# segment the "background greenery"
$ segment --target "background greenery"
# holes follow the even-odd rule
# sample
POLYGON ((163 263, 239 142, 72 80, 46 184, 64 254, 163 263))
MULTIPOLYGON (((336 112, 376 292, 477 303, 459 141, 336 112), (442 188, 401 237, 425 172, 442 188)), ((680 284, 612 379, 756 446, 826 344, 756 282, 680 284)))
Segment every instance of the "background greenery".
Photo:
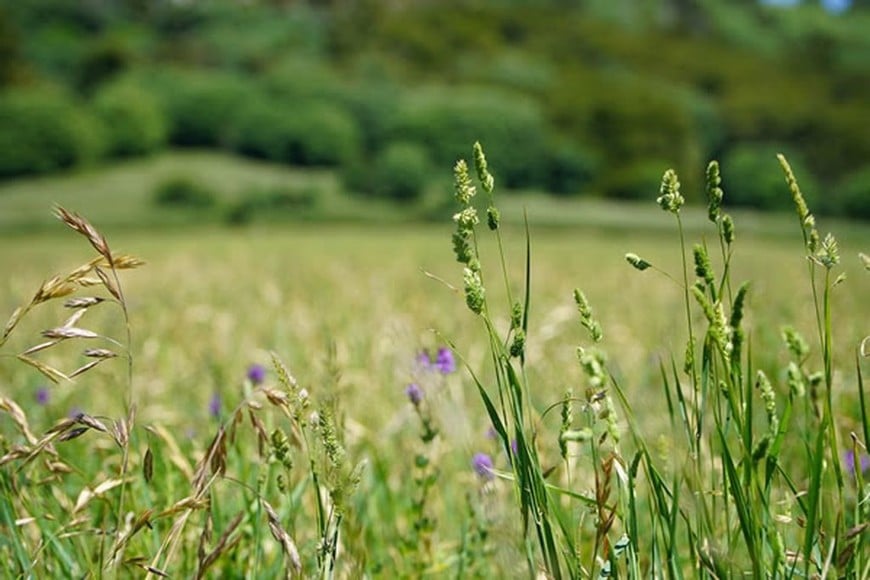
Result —
MULTIPOLYGON (((563 195, 625 199, 647 198, 667 165, 679 170, 688 195, 697 202, 703 168, 710 157, 721 160, 732 203, 764 209, 788 207, 772 153, 785 150, 816 211, 870 218, 870 138, 866 129, 870 88, 870 10, 859 1, 847 12, 833 15, 812 1, 786 8, 749 1, 667 0, 636 2, 487 1, 391 2, 368 0, 305 2, 177 2, 33 0, 0 5, 0 178, 40 174, 151 154, 170 147, 205 147, 297 167, 326 168, 337 174, 340 186, 363 197, 402 200, 405 212, 437 178, 474 139, 483 142, 504 186, 563 195)), ((263 207, 263 192, 251 191, 249 205, 263 207)), ((251 209, 236 209, 235 219, 245 220, 251 209)))

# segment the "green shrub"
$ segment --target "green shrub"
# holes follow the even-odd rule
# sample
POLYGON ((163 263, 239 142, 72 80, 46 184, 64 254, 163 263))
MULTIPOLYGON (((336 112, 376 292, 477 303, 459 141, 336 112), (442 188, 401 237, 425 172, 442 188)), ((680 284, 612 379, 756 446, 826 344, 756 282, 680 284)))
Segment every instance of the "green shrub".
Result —
POLYGON ((334 67, 317 59, 305 58, 290 58, 277 63, 264 74, 259 84, 266 93, 278 99, 291 101, 306 100, 335 101, 343 92, 340 79, 334 67))
POLYGON ((560 194, 571 195, 579 193, 588 185, 595 175, 597 167, 597 161, 592 153, 585 149, 570 142, 560 140, 549 149, 547 169, 544 185, 549 192, 560 194))
POLYGON ((451 164, 467 149, 467 143, 478 139, 487 146, 490 161, 504 179, 503 185, 510 187, 541 185, 547 171, 546 145, 547 129, 543 116, 535 103, 518 94, 485 89, 460 89, 438 88, 409 94, 400 104, 392 134, 396 139, 416 142, 425 145, 429 150, 434 162, 440 165, 451 164))
POLYGON ((102 88, 94 98, 95 111, 106 127, 109 154, 123 156, 143 154, 152 152, 164 146, 168 136, 168 123, 157 99, 142 87, 131 83, 114 83, 102 88))
POLYGON ((18 90, 0 95, 0 176, 44 173, 88 162, 99 157, 104 149, 103 129, 97 120, 74 101, 62 93, 37 88, 25 90, 18 90))
POLYGON ((836 196, 837 210, 848 217, 866 220, 870 220, 870 164, 846 176, 839 185, 836 196))
POLYGON ((310 101, 292 103, 279 101, 275 99, 259 98, 247 102, 235 117, 230 142, 234 149, 244 154, 266 159, 299 165, 318 166, 330 166, 339 165, 355 157, 360 149, 359 131, 353 118, 338 106, 310 101))
POLYGON ((224 146, 228 139, 228 128, 238 111, 257 94, 249 79, 242 76, 226 73, 216 73, 181 71, 173 71, 167 74, 157 74, 151 80, 160 97, 170 122, 170 139, 173 144, 188 146, 224 146))
POLYGON ((311 208, 315 205, 319 192, 316 188, 310 187, 293 188, 283 187, 257 189, 246 192, 242 198, 229 206, 226 216, 227 223, 234 225, 240 225, 250 222, 256 217, 261 216, 292 215, 311 208))
POLYGON ((782 173, 774 162, 778 153, 786 153, 793 169, 801 184, 803 192, 809 202, 814 202, 818 188, 797 154, 788 151, 786 147, 776 144, 746 144, 738 145, 727 152, 722 159, 722 170, 727 179, 723 184, 729 204, 766 210, 791 208, 793 203, 788 190, 783 181, 782 173))
POLYGON ((384 149, 376 158, 374 164, 373 192, 379 196, 401 201, 412 201, 419 198, 432 176, 432 164, 425 148, 419 144, 406 142, 396 142, 384 149))
POLYGON ((386 147, 395 118, 396 111, 399 103, 399 95, 402 89, 388 79, 380 78, 375 81, 366 81, 352 86, 340 96, 340 102, 357 121, 360 132, 361 145, 364 150, 370 152, 378 151, 386 147))
POLYGON ((190 209, 199 210, 212 208, 217 205, 217 199, 213 191, 202 184, 186 176, 173 176, 159 183, 156 187, 153 194, 154 202, 160 206, 181 209, 190 209))

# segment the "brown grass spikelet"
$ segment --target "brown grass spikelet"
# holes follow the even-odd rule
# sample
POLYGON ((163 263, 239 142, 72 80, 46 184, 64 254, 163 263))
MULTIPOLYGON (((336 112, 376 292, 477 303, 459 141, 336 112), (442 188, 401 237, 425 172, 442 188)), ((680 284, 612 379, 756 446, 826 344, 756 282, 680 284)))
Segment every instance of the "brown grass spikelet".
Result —
POLYGON ((200 510, 207 509, 210 505, 210 500, 206 497, 189 496, 180 500, 165 510, 159 513, 157 517, 165 517, 174 515, 178 513, 190 510, 200 510))
POLYGON ((123 302, 123 298, 116 284, 102 268, 95 267, 94 270, 103 285, 112 296, 116 298, 119 302, 123 302))
POLYGON ((97 231, 86 219, 75 213, 71 212, 60 206, 55 206, 55 216, 66 224, 72 229, 85 236, 97 252, 106 259, 110 266, 113 264, 113 258, 109 249, 108 244, 104 236, 97 231))
POLYGON ((29 456, 31 452, 29 448, 19 445, 13 445, 7 453, 0 457, 0 466, 6 465, 6 464, 29 456))
POLYGON ((93 358, 105 359, 114 358, 118 356, 118 354, 108 349, 99 348, 95 349, 85 349, 82 354, 86 357, 93 358))
POLYGON ((61 339, 84 338, 88 339, 99 338, 100 335, 92 331, 83 328, 62 326, 60 327, 45 330, 41 332, 41 336, 52 339, 61 339))
POLYGON ((41 343, 29 348, 20 354, 28 356, 47 349, 60 343, 61 341, 60 339, 56 339, 41 343))
POLYGON ((50 300, 67 296, 75 292, 76 286, 71 282, 69 277, 65 278, 55 276, 50 279, 45 281, 36 292, 31 302, 31 307, 50 300))
POLYGON ((226 432, 224 426, 221 425, 203 457, 198 463, 193 474, 193 486, 197 493, 201 493, 205 489, 209 472, 209 467, 211 467, 213 473, 218 473, 222 475, 221 469, 225 470, 226 464, 226 432))
POLYGON ((301 573, 302 567, 301 561, 298 550, 292 538, 281 525, 279 517, 272 506, 265 500, 260 499, 267 515, 269 528, 273 536, 282 546, 284 552, 290 560, 292 567, 296 574, 301 573))
POLYGON ((35 368, 50 380, 55 383, 59 383, 61 381, 67 381, 71 380, 68 376, 59 370, 33 358, 23 354, 17 355, 18 360, 35 368))
POLYGON ((117 270, 130 269, 138 268, 145 265, 145 261, 135 256, 124 254, 113 255, 111 264, 105 259, 98 261, 94 266, 98 268, 113 268, 117 270))
POLYGON ((214 548, 207 554, 205 554, 205 543, 209 540, 206 536, 210 537, 211 525, 211 516, 207 521, 207 530, 204 530, 201 540, 198 567, 196 574, 197 579, 203 578, 208 568, 218 560, 223 553, 232 549, 241 539, 241 535, 232 536, 243 520, 244 516, 244 512, 239 512, 233 519, 218 539, 214 548))
POLYGON ((265 426, 252 409, 249 409, 248 412, 250 421, 257 434, 258 453, 261 458, 265 455, 265 450, 269 442, 269 438, 265 426))
POLYGON ((105 433, 109 433, 109 430, 104 423, 97 419, 87 414, 83 413, 76 418, 77 422, 88 427, 97 431, 105 433))
POLYGON ((72 440, 77 438, 81 436, 90 429, 87 427, 78 427, 67 430, 63 433, 57 438, 59 442, 64 442, 72 440))
POLYGON ((0 409, 10 415, 10 416, 29 444, 33 445, 37 443, 37 439, 30 429, 26 415, 19 405, 11 399, 4 397, 0 397, 0 409))
POLYGON ((88 297, 81 297, 68 299, 64 304, 64 308, 77 309, 86 309, 105 301, 104 297, 90 296, 88 297))
POLYGON ((97 498, 103 495, 107 492, 124 483, 123 479, 116 478, 112 478, 104 481, 92 489, 86 486, 80 493, 73 508, 73 513, 76 513, 82 510, 92 499, 97 498))

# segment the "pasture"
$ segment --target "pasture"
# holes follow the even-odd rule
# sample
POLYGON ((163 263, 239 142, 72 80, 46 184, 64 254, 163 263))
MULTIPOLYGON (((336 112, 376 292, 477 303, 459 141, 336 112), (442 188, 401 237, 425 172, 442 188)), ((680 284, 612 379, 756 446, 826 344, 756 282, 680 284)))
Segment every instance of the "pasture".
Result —
MULTIPOLYGON (((231 576, 272 577, 283 569, 340 576, 524 576, 538 557, 524 536, 507 452, 495 435, 469 368, 487 389, 495 389, 490 340, 484 324, 465 307, 462 272, 451 250, 450 210, 440 224, 254 224, 247 227, 136 228, 122 219, 104 230, 113 253, 142 257, 146 265, 119 273, 129 316, 131 374, 122 356, 57 385, 15 358, 70 315, 57 301, 41 304, 22 320, 0 352, 0 394, 19 405, 37 439, 58 423, 81 412, 110 426, 136 405, 126 446, 94 427, 67 441, 50 441, 51 452, 9 462, 3 467, 2 527, 17 530, 0 543, 4 574, 103 575, 147 570, 183 577, 220 569, 231 576), (420 352, 434 353, 453 343, 458 369, 447 373, 421 367, 420 352), (414 405, 406 390, 411 382, 421 386, 425 399, 414 405), (479 453, 488 454, 498 478, 475 462, 479 453), (262 383, 248 374, 252 364, 267 370, 262 383), (282 377, 272 352, 299 382, 282 377), (329 443, 328 431, 341 443, 340 461, 329 443), (292 405, 275 393, 298 394, 306 393, 292 405)), ((579 575, 601 572, 616 540, 630 530, 619 520, 605 549, 599 536, 602 512, 588 506, 599 496, 602 458, 584 444, 570 445, 567 460, 561 459, 559 406, 569 388, 580 398, 589 387, 575 348, 589 342, 571 292, 582 289, 603 329, 609 371, 634 411, 630 420, 616 400, 620 467, 626 471, 638 444, 628 435, 635 429, 661 463, 664 478, 681 487, 681 463, 691 452, 666 392, 683 360, 687 336, 679 237, 675 229, 609 222, 535 226, 536 205, 527 202, 531 231, 530 294, 523 372, 531 422, 524 425, 550 481, 585 499, 559 498, 574 530, 579 575), (632 251, 656 267, 639 273, 624 260, 632 251)), ((751 280, 744 322, 750 371, 762 370, 770 377, 780 409, 790 397, 783 326, 794 326, 812 346, 803 361, 809 374, 823 368, 800 226, 784 230, 782 219, 746 215, 747 232, 738 218, 730 276, 736 285, 751 280)), ((869 274, 857 254, 870 250, 870 230, 842 223, 839 270, 847 276, 831 292, 833 431, 843 452, 866 427, 859 400, 856 351, 870 329, 869 274)), ((94 257, 87 241, 58 223, 34 233, 5 233, 0 244, 0 307, 6 317, 52 275, 65 273, 94 257)), ((812 487, 810 473, 779 491, 765 513, 776 513, 792 566, 803 549, 801 490, 812 487)), ((708 554, 711 570, 751 570, 752 553, 721 551, 740 538, 736 515, 724 525, 732 531, 716 549, 688 548, 670 572, 708 569, 695 555, 708 554)), ((495 242, 481 234, 480 261, 491 266, 487 283, 492 328, 502 334, 511 329, 511 306, 498 272, 499 252, 495 242)), ((521 297, 525 284, 525 236, 516 210, 502 227, 509 292, 521 297)), ((783 435, 781 462, 801 462, 809 444, 810 405, 795 403, 794 431, 783 435)), ((80 325, 126 345, 123 313, 111 302, 90 309, 80 325)), ((837 472, 844 480, 820 493, 823 504, 838 495, 851 528, 866 507, 852 474, 837 472)), ((82 364, 81 345, 70 340, 37 354, 42 362, 67 373, 82 364)), ((663 558, 664 532, 651 522, 634 564, 644 571, 663 558)), ((689 211, 686 243, 706 242, 721 275, 716 228, 689 211)), ((0 427, 4 455, 25 444, 20 424, 3 417, 0 427)), ((867 548, 860 529, 836 547, 857 549, 856 563, 867 566, 867 548)), ((829 537, 806 551, 820 554, 811 567, 824 569, 829 537)), ((640 490, 638 503, 655 515, 649 490, 640 490)), ((705 313, 692 304, 692 322, 703 326, 705 313)), ((728 492, 709 488, 713 507, 728 492)), ((829 528, 843 534, 846 521, 829 528)), ((696 504, 684 516, 694 522, 696 504)), ((112 347, 98 337, 92 346, 112 347)))

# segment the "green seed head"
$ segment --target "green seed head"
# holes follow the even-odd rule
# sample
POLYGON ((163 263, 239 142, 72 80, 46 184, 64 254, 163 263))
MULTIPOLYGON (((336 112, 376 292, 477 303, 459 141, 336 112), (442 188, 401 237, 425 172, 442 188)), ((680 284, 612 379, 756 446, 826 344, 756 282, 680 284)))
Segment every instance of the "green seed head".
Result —
POLYGON ((468 265, 472 260, 473 256, 472 243, 472 233, 468 230, 459 230, 453 233, 453 248, 458 262, 468 265))
POLYGON ((626 253, 625 256, 626 261, 636 269, 640 271, 644 271, 652 266, 651 264, 637 255, 633 253, 626 253))
POLYGON ((469 206, 454 214, 453 219, 457 224, 457 230, 469 231, 473 229, 479 222, 477 211, 473 206, 469 206))
POLYGON ((748 281, 742 284, 738 289, 732 306, 731 315, 729 323, 732 328, 739 328, 742 323, 746 298, 750 285, 748 281))
POLYGON ((485 301, 485 291, 478 271, 473 270, 470 268, 464 268, 464 286, 466 298, 466 303, 470 310, 476 314, 482 314, 485 301))
POLYGON ((475 194, 475 189, 469 177, 467 163, 461 159, 456 162, 454 169, 454 179, 455 198, 462 206, 467 206, 475 194))
POLYGON ((715 281, 711 262, 708 254, 703 245, 696 244, 693 249, 695 268, 695 272, 698 277, 704 280, 708 287, 713 287, 715 281))
POLYGON ((720 188, 721 180, 719 166, 718 162, 714 160, 708 164, 706 175, 707 181, 708 211, 708 217, 710 221, 715 223, 721 214, 721 205, 724 195, 724 191, 720 188))
POLYGON ((791 192, 796 208, 799 217, 802 224, 807 224, 807 220, 811 215, 792 169, 783 154, 777 154, 777 158, 785 174, 786 181, 791 192))
POLYGON ((490 230, 494 231, 498 229, 500 220, 500 213, 498 209, 494 206, 487 207, 487 223, 490 230))
POLYGON ((516 302, 512 307, 511 318, 511 329, 518 329, 522 327, 523 311, 522 306, 520 302, 516 302))
POLYGON ((805 358, 809 351, 809 347, 807 342, 797 330, 790 326, 782 327, 781 335, 783 340, 795 359, 799 361, 805 358))
POLYGON ((511 357, 519 357, 523 355, 524 351, 526 336, 524 331, 520 328, 515 330, 512 343, 509 350, 511 357))
POLYGON ((729 214, 724 214, 722 221, 722 234, 725 241, 729 246, 734 242, 735 236, 735 229, 733 219, 729 214))
POLYGON ((816 253, 816 257, 819 263, 829 270, 834 266, 839 263, 840 260, 838 244, 834 236, 829 232, 822 241, 820 249, 816 253))
POLYGON ((660 195, 657 199, 657 203, 661 206, 662 209, 671 213, 677 214, 685 201, 679 190, 680 184, 676 172, 672 169, 668 169, 663 176, 660 188, 660 195))
POLYGON ((475 142, 473 148, 475 165, 479 181, 480 181, 485 191, 489 194, 491 194, 494 188, 494 178, 488 171, 487 161, 484 153, 482 147, 479 142, 475 142))

